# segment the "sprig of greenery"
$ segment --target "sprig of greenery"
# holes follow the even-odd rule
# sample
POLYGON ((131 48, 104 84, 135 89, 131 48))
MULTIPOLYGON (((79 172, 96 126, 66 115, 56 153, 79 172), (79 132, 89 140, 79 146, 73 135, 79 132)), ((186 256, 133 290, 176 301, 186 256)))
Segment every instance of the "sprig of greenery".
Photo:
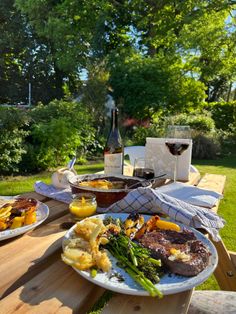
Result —
POLYGON ((100 314, 105 306, 109 301, 115 294, 114 292, 107 290, 102 295, 92 307, 86 314, 100 314))

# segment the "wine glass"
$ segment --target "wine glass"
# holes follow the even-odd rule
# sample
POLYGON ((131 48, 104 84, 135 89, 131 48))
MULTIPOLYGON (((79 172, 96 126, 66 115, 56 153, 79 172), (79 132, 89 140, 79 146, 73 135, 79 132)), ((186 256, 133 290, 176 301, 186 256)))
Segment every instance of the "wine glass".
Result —
POLYGON ((136 158, 134 162, 134 167, 133 176, 143 178, 148 180, 154 178, 154 170, 153 159, 151 158, 142 158, 138 157, 140 158, 136 158))
POLYGON ((178 156, 182 155, 183 152, 188 149, 190 143, 184 140, 185 139, 190 139, 191 137, 191 131, 189 126, 171 125, 170 124, 167 128, 165 144, 167 147, 169 151, 174 157, 175 158, 174 175, 173 181, 176 182, 177 168, 178 160, 178 156))

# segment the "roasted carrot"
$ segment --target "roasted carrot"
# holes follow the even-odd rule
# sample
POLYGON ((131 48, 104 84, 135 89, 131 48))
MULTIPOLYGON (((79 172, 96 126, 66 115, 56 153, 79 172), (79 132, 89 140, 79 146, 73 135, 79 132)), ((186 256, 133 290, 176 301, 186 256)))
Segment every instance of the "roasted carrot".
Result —
POLYGON ((135 239, 139 239, 145 232, 149 232, 156 229, 156 224, 159 219, 160 221, 160 217, 157 215, 153 216, 142 226, 142 228, 136 233, 135 238, 135 239))
POLYGON ((168 221, 160 220, 162 219, 156 221, 156 227, 160 229, 168 230, 172 230, 179 231, 181 230, 180 226, 174 223, 168 221))

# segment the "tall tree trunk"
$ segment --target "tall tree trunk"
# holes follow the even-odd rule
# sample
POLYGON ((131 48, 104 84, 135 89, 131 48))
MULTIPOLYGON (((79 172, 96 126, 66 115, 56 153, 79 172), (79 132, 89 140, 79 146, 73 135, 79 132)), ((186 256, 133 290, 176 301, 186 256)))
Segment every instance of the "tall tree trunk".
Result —
POLYGON ((64 94, 63 87, 63 78, 65 77, 65 73, 62 71, 55 65, 54 67, 55 75, 55 92, 56 94, 58 99, 59 99, 63 98, 64 94))
POLYGON ((155 56, 157 51, 156 49, 152 44, 152 38, 153 40, 156 34, 155 27, 151 22, 149 25, 148 38, 150 38, 150 43, 148 45, 148 54, 150 57, 154 57, 155 56))

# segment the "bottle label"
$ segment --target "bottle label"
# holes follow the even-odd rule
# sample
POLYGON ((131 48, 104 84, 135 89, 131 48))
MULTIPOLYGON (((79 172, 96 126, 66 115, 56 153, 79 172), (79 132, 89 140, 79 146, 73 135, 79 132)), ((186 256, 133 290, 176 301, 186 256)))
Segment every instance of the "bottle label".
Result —
POLYGON ((105 154, 104 157, 104 171, 106 175, 115 174, 122 174, 123 172, 123 162, 122 153, 118 153, 114 154, 105 154))

